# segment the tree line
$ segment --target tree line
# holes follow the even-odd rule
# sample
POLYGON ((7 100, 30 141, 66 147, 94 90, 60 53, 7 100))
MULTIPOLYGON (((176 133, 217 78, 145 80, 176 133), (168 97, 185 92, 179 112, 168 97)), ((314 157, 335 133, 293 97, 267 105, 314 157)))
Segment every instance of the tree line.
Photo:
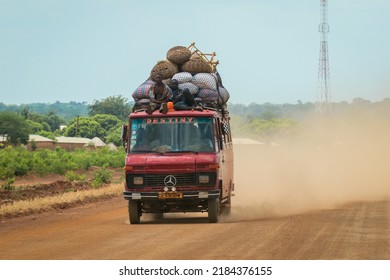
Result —
MULTIPOLYGON (((22 112, 26 107, 31 112, 44 115, 53 112, 59 117, 67 122, 78 116, 84 117, 99 113, 115 115, 120 119, 126 118, 128 112, 130 112, 134 102, 120 95, 118 96, 111 96, 105 99, 100 100, 96 100, 91 104, 84 102, 78 102, 72 101, 68 103, 62 103, 58 101, 54 103, 36 103, 17 105, 7 105, 0 102, 0 111, 22 112)), ((315 114, 315 103, 311 102, 305 103, 298 99, 296 104, 284 103, 285 104, 262 103, 252 103, 248 104, 232 103, 228 103, 229 112, 233 115, 259 117, 263 119, 282 118, 286 118, 299 120, 315 114)), ((350 111, 356 111, 356 110, 368 112, 386 111, 390 109, 390 97, 378 102, 373 102, 360 98, 355 98, 350 102, 333 102, 331 105, 333 114, 338 114, 350 111)))
MULTIPOLYGON (((60 116, 56 111, 52 110, 42 113, 47 105, 35 110, 31 108, 37 108, 36 105, 24 105, 20 107, 13 106, 8 107, 0 103, 0 135, 7 143, 12 145, 27 144, 30 134, 37 134, 54 140, 56 136, 81 137, 89 138, 98 137, 107 143, 112 143, 118 146, 121 145, 120 135, 122 126, 126 121, 132 107, 125 97, 119 96, 111 96, 102 100, 95 100, 92 104, 86 105, 85 103, 77 104, 79 110, 73 110, 73 116, 67 115, 70 119, 68 120, 60 116), (87 114, 83 113, 86 109, 82 106, 87 106, 87 114)), ((76 104, 71 102, 58 111, 62 112, 70 106, 76 106, 76 104)), ((54 105, 61 107, 58 102, 54 105)))
MULTIPOLYGON (((57 136, 84 137, 89 138, 98 137, 107 143, 111 142, 118 146, 122 144, 120 138, 122 124, 126 123, 134 103, 122 96, 118 95, 95 101, 91 104, 84 102, 79 103, 75 102, 65 103, 56 102, 52 104, 37 103, 17 106, 0 103, 0 136, 6 135, 9 143, 14 145, 27 143, 29 134, 38 134, 53 139, 57 136), (67 127, 63 129, 59 129, 63 126, 67 127)), ((296 104, 279 104, 265 103, 261 104, 253 103, 248 105, 228 103, 228 107, 232 120, 232 130, 234 135, 243 135, 258 139, 271 138, 275 136, 287 137, 295 134, 299 129, 301 123, 316 116, 315 103, 304 103, 298 100, 296 104)), ((354 116, 363 115, 375 115, 386 119, 390 119, 390 97, 380 102, 373 102, 360 98, 355 98, 351 103, 345 102, 335 102, 331 104, 333 118, 348 115, 354 116)))

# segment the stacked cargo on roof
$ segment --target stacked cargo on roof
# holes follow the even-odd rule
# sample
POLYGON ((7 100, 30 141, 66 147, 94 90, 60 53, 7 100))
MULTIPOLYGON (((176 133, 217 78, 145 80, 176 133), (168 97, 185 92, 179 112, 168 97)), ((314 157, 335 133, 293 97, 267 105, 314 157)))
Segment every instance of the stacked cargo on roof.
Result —
POLYGON ((227 105, 230 95, 227 89, 223 86, 221 77, 216 68, 219 62, 215 60, 215 53, 203 53, 192 43, 189 47, 179 46, 173 47, 166 52, 166 59, 157 62, 151 70, 149 77, 146 81, 136 88, 132 95, 136 105, 140 107, 147 106, 150 102, 150 97, 149 92, 155 83, 155 77, 157 73, 161 74, 165 84, 169 86, 172 79, 176 79, 179 84, 179 88, 183 90, 188 89, 199 106, 204 107, 227 111, 227 105))

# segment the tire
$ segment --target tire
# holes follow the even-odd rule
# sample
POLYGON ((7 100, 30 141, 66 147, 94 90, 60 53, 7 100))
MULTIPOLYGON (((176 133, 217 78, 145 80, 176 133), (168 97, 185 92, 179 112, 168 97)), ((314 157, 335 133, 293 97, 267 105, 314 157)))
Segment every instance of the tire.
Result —
POLYGON ((130 224, 139 224, 140 222, 141 213, 140 209, 139 204, 137 201, 129 200, 128 202, 128 206, 129 218, 130 224))
POLYGON ((208 217, 209 223, 217 223, 219 219, 220 213, 220 207, 221 207, 219 198, 213 198, 208 200, 208 217))

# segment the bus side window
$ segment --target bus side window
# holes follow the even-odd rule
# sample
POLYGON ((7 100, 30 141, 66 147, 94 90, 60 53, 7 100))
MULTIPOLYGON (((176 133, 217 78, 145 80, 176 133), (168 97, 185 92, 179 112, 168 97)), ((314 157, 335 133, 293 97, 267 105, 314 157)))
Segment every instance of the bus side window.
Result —
POLYGON ((231 144, 232 140, 231 134, 230 123, 229 121, 224 121, 226 122, 223 122, 224 133, 226 136, 226 142, 230 144, 231 144))
POLYGON ((218 133, 218 137, 220 148, 222 151, 225 147, 226 142, 224 133, 223 129, 223 125, 220 119, 218 119, 217 124, 218 133))
POLYGON ((224 149, 229 148, 231 147, 232 139, 231 135, 230 124, 228 120, 224 120, 226 121, 219 121, 219 130, 221 137, 221 146, 222 144, 224 149))

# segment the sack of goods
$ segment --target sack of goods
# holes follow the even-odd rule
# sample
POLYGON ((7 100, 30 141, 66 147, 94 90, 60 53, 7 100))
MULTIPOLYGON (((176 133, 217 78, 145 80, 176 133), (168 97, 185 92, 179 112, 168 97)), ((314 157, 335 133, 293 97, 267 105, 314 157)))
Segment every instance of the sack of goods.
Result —
POLYGON ((205 73, 199 73, 195 75, 194 74, 192 82, 201 89, 209 89, 216 90, 218 81, 216 74, 212 73, 213 74, 205 73))
POLYGON ((188 47, 180 46, 176 46, 168 50, 166 54, 166 59, 158 61, 151 70, 149 78, 139 86, 135 90, 132 95, 136 105, 142 106, 150 102, 149 92, 155 83, 155 77, 157 73, 162 75, 163 81, 166 85, 170 85, 171 80, 178 80, 178 85, 181 90, 188 89, 200 106, 205 106, 217 109, 226 108, 226 104, 230 98, 230 94, 222 84, 221 78, 216 68, 218 61, 214 61, 215 53, 209 54, 203 53, 195 47, 195 42, 188 47))
POLYGON ((177 80, 179 84, 181 83, 192 82, 193 77, 191 73, 187 72, 180 72, 173 75, 172 80, 177 80))
POLYGON ((180 88, 178 89, 185 90, 183 89, 188 89, 192 95, 196 96, 198 94, 199 90, 199 89, 196 85, 191 82, 186 82, 184 83, 179 83, 178 87, 180 88))
POLYGON ((135 101, 141 100, 142 99, 149 99, 149 92, 151 88, 155 83, 155 82, 150 79, 148 79, 138 87, 137 88, 133 93, 132 96, 135 101))

